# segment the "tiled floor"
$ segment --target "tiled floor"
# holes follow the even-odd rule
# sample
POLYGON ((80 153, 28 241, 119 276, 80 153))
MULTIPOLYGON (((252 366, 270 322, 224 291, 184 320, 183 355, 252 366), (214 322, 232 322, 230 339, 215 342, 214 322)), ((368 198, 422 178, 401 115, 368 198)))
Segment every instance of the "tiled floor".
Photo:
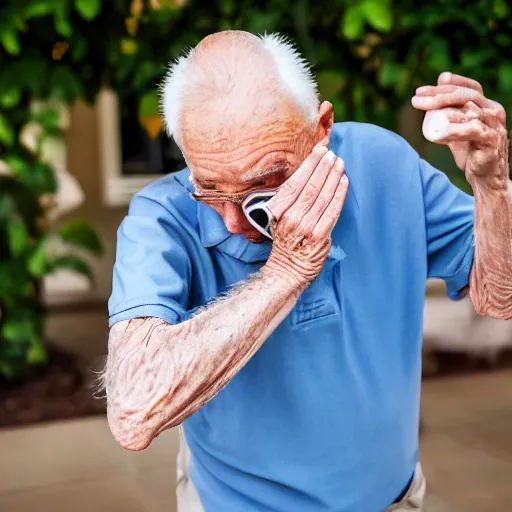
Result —
MULTIPOLYGON (((177 434, 174 430, 162 434, 146 451, 135 453, 122 450, 112 439, 104 417, 57 423, 10 431, 0 431, 0 512, 175 512, 174 486, 177 434)), ((421 456, 428 483, 428 501, 426 512, 512 512, 512 370, 462 377, 424 381, 422 408, 426 428, 421 447, 421 456)), ((456 333, 467 318, 466 305, 434 301, 426 305, 426 335, 436 337, 456 333), (456 319, 458 330, 444 323, 445 316, 453 324, 456 319), (447 306, 453 308, 447 316, 447 306)), ((85 351, 84 356, 93 357, 96 353, 91 344, 84 344, 80 336, 75 336, 77 349, 85 351)), ((82 333, 76 317, 69 325, 71 332, 82 333)), ((98 318, 97 326, 104 330, 103 319, 98 318)), ((98 349, 103 349, 103 341, 97 340, 98 349)), ((85 329, 85 336, 89 339, 91 332, 85 329)), ((60 332, 54 325, 55 334, 60 332)))
POLYGON ((0 512, 175 512, 174 490, 176 443, 176 432, 168 432, 157 439, 147 451, 136 453, 123 450, 112 439, 105 418, 99 417, 84 420, 56 423, 24 429, 0 432, 0 512))
MULTIPOLYGON (((174 512, 174 463, 177 447, 175 430, 162 434, 147 451, 136 453, 124 451, 112 441, 105 419, 101 417, 86 420, 51 424, 31 428, 0 432, 0 512, 174 512)), ((495 373, 441 380, 428 380, 424 386, 422 407, 426 423, 426 430, 421 449, 422 459, 429 486, 428 512, 510 512, 512 500, 512 405, 510 398, 512 387, 512 371, 503 371, 495 373)))
POLYGON ((512 510, 512 370, 441 380, 431 380, 424 383, 423 392, 423 412, 426 423, 426 430, 422 445, 422 458, 430 491, 433 495, 441 497, 449 504, 449 511, 479 512, 508 512, 512 510))

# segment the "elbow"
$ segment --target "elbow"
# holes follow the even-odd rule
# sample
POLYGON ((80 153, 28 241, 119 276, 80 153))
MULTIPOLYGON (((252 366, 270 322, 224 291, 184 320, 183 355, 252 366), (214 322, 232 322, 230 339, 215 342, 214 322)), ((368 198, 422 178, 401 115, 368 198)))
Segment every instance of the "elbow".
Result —
POLYGON ((130 451, 142 451, 149 447, 155 438, 163 431, 180 425, 184 420, 183 415, 178 411, 163 425, 159 422, 154 422, 157 418, 148 414, 124 413, 112 407, 108 407, 107 412, 108 424, 114 440, 123 448, 130 451))
POLYGON ((500 303, 493 304, 486 302, 471 300, 475 311, 479 316, 486 317, 498 320, 512 320, 512 303, 498 304, 500 303))
POLYGON ((124 414, 120 413, 111 407, 108 407, 107 414, 108 424, 112 435, 115 441, 123 448, 130 451, 141 451, 149 447, 153 440, 159 434, 142 419, 137 419, 132 415, 124 414))
POLYGON ((497 294, 490 294, 486 287, 480 287, 472 285, 469 290, 470 297, 474 310, 479 316, 486 317, 498 320, 512 320, 512 300, 508 293, 500 293, 498 297, 497 294))
POLYGON ((483 308, 475 309, 476 313, 480 316, 484 317, 488 317, 497 320, 512 320, 512 308, 483 308))

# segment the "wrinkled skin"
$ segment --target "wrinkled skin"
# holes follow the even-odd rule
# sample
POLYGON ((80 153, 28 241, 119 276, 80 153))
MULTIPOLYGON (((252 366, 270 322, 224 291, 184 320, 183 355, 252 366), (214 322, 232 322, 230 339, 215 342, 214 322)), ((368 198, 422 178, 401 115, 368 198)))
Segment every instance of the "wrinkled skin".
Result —
MULTIPOLYGON (((311 125, 290 99, 282 94, 271 66, 257 50, 254 36, 241 32, 225 32, 207 37, 197 48, 194 65, 205 68, 206 79, 195 88, 189 87, 181 120, 182 139, 181 147, 196 187, 228 194, 284 185, 268 204, 276 219, 272 227, 274 238, 273 249, 268 261, 254 276, 236 286, 227 296, 208 305, 190 319, 177 325, 170 325, 158 318, 140 318, 115 324, 110 333, 108 358, 103 378, 107 396, 109 424, 114 437, 123 447, 132 450, 143 450, 165 429, 178 425, 215 396, 240 370, 290 312, 301 293, 322 269, 330 247, 330 233, 341 212, 349 184, 344 174, 344 162, 325 151, 333 121, 332 106, 326 101, 319 106, 316 123, 311 125), (254 74, 263 69, 265 74, 259 76, 237 75, 238 58, 252 60, 254 74), (226 76, 231 74, 237 79, 225 86, 226 76), (228 97, 219 94, 229 89, 228 97)), ((511 203, 507 173, 508 157, 503 113, 500 108, 477 97, 476 83, 452 76, 440 79, 440 87, 451 86, 456 88, 419 90, 413 101, 415 107, 428 112, 426 127, 432 119, 438 124, 428 128, 438 143, 449 144, 459 165, 464 171, 476 195, 475 262, 471 276, 470 295, 478 312, 500 318, 511 318, 511 203), (449 121, 440 124, 433 113, 445 108, 449 121), (476 114, 483 125, 458 122, 476 114)), ((239 207, 227 202, 215 207, 231 233, 239 233, 255 243, 263 238, 247 221, 239 207)))
POLYGON ((501 105, 484 97, 481 85, 474 80, 449 73, 441 73, 436 86, 427 86, 419 88, 412 100, 413 107, 426 112, 423 128, 426 138, 436 143, 447 145, 451 150, 457 165, 463 172, 474 193, 475 199, 475 256, 470 278, 469 292, 474 308, 478 314, 499 319, 512 319, 512 187, 509 178, 510 166, 505 111, 501 105))

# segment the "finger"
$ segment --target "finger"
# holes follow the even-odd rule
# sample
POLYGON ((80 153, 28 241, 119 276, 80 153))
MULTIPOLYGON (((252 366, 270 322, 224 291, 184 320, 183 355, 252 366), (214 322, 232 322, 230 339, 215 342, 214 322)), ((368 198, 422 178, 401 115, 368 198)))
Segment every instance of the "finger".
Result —
POLYGON ((444 93, 434 96, 414 96, 411 101, 413 106, 418 109, 427 111, 432 110, 436 110, 448 107, 463 107, 467 102, 471 101, 480 107, 484 108, 490 105, 490 101, 485 98, 482 94, 472 89, 461 87, 452 92, 444 93))
POLYGON ((448 123, 443 130, 439 130, 436 136, 428 139, 432 142, 447 144, 453 142, 470 142, 476 145, 488 146, 492 144, 495 139, 494 131, 479 119, 474 119, 464 123, 448 123))
POLYGON ((504 107, 499 103, 490 99, 488 108, 484 109, 483 114, 484 119, 490 119, 494 118, 496 120, 504 126, 506 126, 506 112, 504 107))
POLYGON ((304 232, 308 233, 312 232, 318 221, 332 200, 335 194, 345 170, 344 161, 338 157, 314 203, 306 215, 304 215, 301 221, 301 226, 304 232))
POLYGON ((328 177, 335 165, 338 158, 331 150, 322 159, 315 170, 311 175, 309 180, 290 210, 290 213, 295 213, 302 217, 308 212, 317 199, 328 177))
POLYGON ((318 240, 322 240, 329 236, 341 213, 347 194, 349 184, 349 180, 345 173, 343 175, 333 198, 316 225, 313 231, 313 237, 318 240))
POLYGON ((438 80, 438 84, 441 85, 451 84, 469 88, 475 90, 481 94, 483 94, 483 89, 480 83, 476 80, 459 75, 448 72, 444 72, 439 75, 438 80))
POLYGON ((420 96, 433 96, 444 93, 453 92, 460 88, 459 86, 451 85, 440 85, 436 86, 426 86, 418 87, 415 92, 415 95, 420 96))
POLYGON ((275 218, 279 219, 282 215, 296 200, 304 188, 310 177, 322 159, 327 154, 328 150, 325 145, 321 144, 315 146, 312 151, 291 177, 287 179, 273 198, 268 201, 267 206, 275 218))

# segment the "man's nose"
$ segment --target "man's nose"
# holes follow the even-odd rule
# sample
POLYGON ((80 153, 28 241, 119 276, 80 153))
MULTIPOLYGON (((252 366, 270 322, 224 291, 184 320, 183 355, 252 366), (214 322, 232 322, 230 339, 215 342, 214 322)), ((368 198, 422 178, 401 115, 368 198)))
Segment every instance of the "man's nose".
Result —
POLYGON ((232 234, 241 234, 246 230, 248 222, 243 213, 242 208, 232 203, 226 203, 224 207, 224 213, 223 217, 227 230, 232 234))

